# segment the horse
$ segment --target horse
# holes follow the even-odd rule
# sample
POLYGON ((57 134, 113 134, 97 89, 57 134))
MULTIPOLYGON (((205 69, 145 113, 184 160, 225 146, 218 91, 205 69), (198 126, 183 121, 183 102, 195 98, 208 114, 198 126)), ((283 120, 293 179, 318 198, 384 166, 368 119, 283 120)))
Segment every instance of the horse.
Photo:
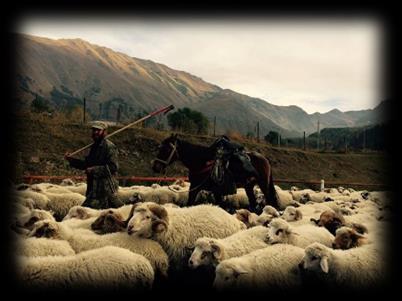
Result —
MULTIPOLYGON (((156 158, 152 163, 152 168, 154 172, 161 173, 172 163, 179 160, 189 171, 189 180, 190 184, 188 204, 190 206, 195 205, 196 196, 202 190, 211 191, 218 205, 224 208, 222 191, 220 186, 215 183, 211 178, 211 173, 215 160, 215 150, 205 146, 190 143, 178 138, 176 133, 163 140, 158 148, 158 153, 156 158)), ((253 166, 257 173, 257 177, 246 177, 243 170, 231 170, 237 187, 244 187, 250 204, 248 209, 253 212, 257 211, 257 204, 253 189, 257 183, 265 197, 266 204, 278 208, 277 195, 273 184, 272 169, 269 160, 261 154, 257 152, 247 152, 253 166)), ((231 164, 229 164, 229 169, 231 168, 231 164)))

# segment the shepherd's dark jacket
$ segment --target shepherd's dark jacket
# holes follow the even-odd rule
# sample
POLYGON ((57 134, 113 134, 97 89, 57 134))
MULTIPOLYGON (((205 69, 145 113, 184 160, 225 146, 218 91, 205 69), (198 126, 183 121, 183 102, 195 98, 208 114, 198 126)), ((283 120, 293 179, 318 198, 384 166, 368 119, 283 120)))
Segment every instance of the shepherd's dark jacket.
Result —
POLYGON ((103 139, 100 141, 94 143, 91 147, 88 155, 82 160, 73 158, 69 161, 71 167, 83 170, 90 167, 93 167, 93 172, 87 175, 87 184, 86 199, 82 206, 86 206, 99 209, 115 207, 122 205, 117 198, 118 182, 116 178, 117 172, 119 167, 118 162, 118 149, 109 139, 103 139))

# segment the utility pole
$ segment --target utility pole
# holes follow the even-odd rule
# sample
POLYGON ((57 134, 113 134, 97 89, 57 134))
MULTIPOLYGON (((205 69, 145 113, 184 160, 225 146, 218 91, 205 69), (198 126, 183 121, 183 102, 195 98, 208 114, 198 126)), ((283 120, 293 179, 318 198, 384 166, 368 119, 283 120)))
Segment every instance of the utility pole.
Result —
POLYGON ((216 134, 216 116, 214 116, 213 131, 213 135, 215 138, 216 134))
POLYGON ((304 130, 303 135, 303 149, 305 152, 306 148, 306 134, 304 130))
POLYGON ((121 111, 121 106, 119 105, 117 109, 116 122, 116 124, 119 124, 120 123, 121 111))
POLYGON ((278 134, 278 147, 282 146, 281 145, 281 136, 282 135, 278 134))
POLYGON ((86 121, 86 99, 84 96, 83 101, 83 122, 85 125, 86 121))
POLYGON ((259 135, 259 120, 257 123, 257 129, 256 127, 257 131, 257 142, 259 143, 260 142, 259 135))
POLYGON ((102 113, 102 103, 99 103, 99 115, 98 119, 101 119, 102 113))
POLYGON ((320 145, 320 123, 318 119, 317 124, 317 151, 319 151, 320 145))
POLYGON ((363 136, 363 153, 365 151, 366 145, 366 129, 364 129, 363 136))

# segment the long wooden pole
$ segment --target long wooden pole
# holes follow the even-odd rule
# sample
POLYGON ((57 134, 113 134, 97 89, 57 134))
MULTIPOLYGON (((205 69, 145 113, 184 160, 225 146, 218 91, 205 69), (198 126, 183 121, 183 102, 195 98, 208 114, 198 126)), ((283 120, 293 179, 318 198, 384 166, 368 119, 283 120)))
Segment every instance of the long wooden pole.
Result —
MULTIPOLYGON (((166 113, 175 108, 174 107, 173 105, 169 105, 169 106, 159 109, 147 115, 136 121, 125 126, 106 136, 105 137, 105 138, 109 138, 127 129, 132 126, 145 120, 153 116, 157 115, 161 113, 166 113)), ((70 157, 90 147, 94 143, 91 143, 69 154, 70 157)))

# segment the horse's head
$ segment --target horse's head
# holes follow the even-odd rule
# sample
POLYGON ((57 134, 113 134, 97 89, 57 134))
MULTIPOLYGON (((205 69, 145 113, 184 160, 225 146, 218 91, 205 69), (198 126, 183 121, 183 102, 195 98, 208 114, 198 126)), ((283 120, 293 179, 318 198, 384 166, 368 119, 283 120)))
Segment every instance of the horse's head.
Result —
POLYGON ((178 148, 178 143, 177 134, 172 134, 171 136, 162 141, 158 148, 158 153, 156 158, 152 163, 152 168, 154 172, 156 172, 161 173, 166 167, 179 158, 178 153, 177 146, 178 148))

